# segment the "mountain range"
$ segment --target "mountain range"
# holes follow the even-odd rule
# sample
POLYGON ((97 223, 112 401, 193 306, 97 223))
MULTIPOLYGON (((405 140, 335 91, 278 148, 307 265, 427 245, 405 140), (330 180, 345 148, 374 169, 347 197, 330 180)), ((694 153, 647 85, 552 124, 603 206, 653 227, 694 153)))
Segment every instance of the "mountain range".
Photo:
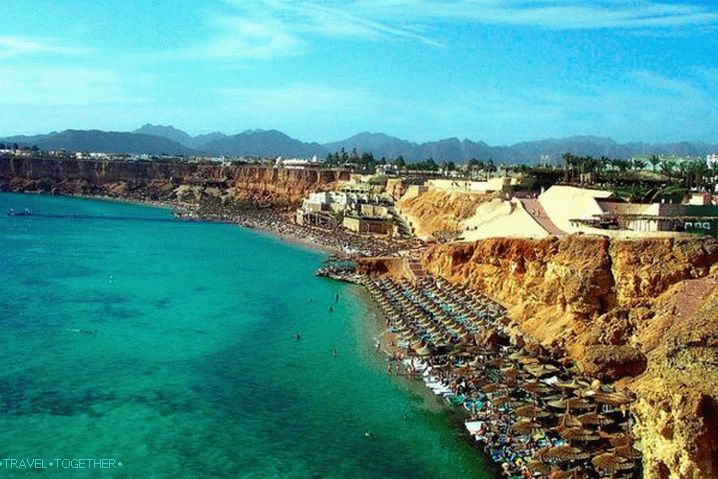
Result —
POLYGON ((372 152, 375 158, 394 158, 400 155, 410 162, 431 158, 438 162, 448 161, 463 162, 473 158, 508 163, 532 163, 542 160, 558 163, 562 154, 569 152, 577 155, 606 156, 613 158, 625 158, 653 154, 703 157, 708 154, 718 152, 718 146, 700 142, 683 142, 654 144, 641 142, 619 143, 609 138, 593 136, 575 136, 518 143, 508 146, 492 146, 483 142, 466 139, 450 138, 431 142, 417 143, 380 133, 361 133, 340 141, 322 144, 302 142, 276 130, 249 130, 233 135, 216 132, 194 136, 171 126, 147 124, 132 132, 119 132, 95 130, 67 130, 43 135, 0 137, 0 143, 10 144, 17 143, 21 146, 36 146, 44 150, 64 148, 73 151, 94 151, 110 153, 133 153, 186 155, 283 157, 324 157, 329 153, 345 149, 348 153, 355 149, 359 152, 372 152))

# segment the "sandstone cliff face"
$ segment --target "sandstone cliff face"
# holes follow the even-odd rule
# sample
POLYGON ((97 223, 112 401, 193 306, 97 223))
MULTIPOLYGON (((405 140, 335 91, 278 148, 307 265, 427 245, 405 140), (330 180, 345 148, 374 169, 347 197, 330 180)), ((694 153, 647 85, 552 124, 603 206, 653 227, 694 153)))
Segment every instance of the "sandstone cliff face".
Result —
POLYGON ((397 209, 408 221, 414 229, 417 236, 421 238, 429 239, 447 237, 457 237, 464 229, 462 223, 476 213, 477 205, 490 200, 495 196, 444 191, 433 189, 428 191, 418 196, 404 197, 397 204, 397 209))
POLYGON ((576 361, 587 374, 611 381, 617 380, 638 393, 639 399, 633 409, 638 420, 636 431, 643 444, 646 479, 693 479, 718 477, 718 241, 706 238, 612 240, 602 237, 573 236, 540 240, 516 239, 490 239, 477 242, 439 245, 426 251, 421 261, 428 272, 479 289, 506 305, 522 332, 576 361))
POLYGON ((297 204, 307 193, 323 189, 335 189, 338 181, 348 179, 348 172, 343 170, 297 169, 276 169, 250 165, 225 165, 166 162, 61 160, 0 157, 0 190, 36 192, 73 195, 101 195, 156 200, 182 200, 193 202, 206 198, 215 198, 227 201, 258 203, 267 206, 287 206, 297 204))

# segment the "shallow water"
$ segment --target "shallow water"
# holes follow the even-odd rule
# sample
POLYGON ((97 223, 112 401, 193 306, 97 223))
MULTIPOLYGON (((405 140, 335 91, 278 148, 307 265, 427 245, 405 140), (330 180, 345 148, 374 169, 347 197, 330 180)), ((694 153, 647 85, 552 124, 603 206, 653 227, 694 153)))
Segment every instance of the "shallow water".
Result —
MULTIPOLYGON (((378 321, 358 288, 312 276, 323 256, 255 232, 228 225, 92 219, 76 220, 4 216, 9 207, 44 213, 169 218, 168 210, 102 201, 22 195, 0 194, 0 417, 0 461, 5 458, 39 458, 47 466, 53 458, 112 458, 123 465, 108 470, 47 470, 34 472, 57 477, 80 477, 425 478, 490 477, 480 454, 469 444, 456 423, 462 419, 417 384, 385 375, 385 362, 372 347, 378 321)), ((3 468, 3 477, 28 477, 32 472, 3 468)))

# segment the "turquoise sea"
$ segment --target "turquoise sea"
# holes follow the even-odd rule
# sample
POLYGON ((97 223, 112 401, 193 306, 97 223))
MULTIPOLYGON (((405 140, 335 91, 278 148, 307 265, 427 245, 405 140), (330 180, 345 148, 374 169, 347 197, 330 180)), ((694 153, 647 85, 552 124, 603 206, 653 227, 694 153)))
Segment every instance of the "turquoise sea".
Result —
POLYGON ((0 477, 285 478, 491 478, 480 452, 469 444, 459 426, 462 417, 425 391, 421 384, 386 375, 384 358, 373 348, 379 321, 359 288, 313 276, 324 256, 253 231, 229 225, 106 219, 59 219, 5 216, 7 208, 44 213, 137 217, 168 220, 168 210, 105 201, 7 194, 0 194, 0 477), (56 458, 111 458, 122 465, 109 469, 54 469, 48 464, 56 458), (7 466, 9 459, 41 459, 46 469, 23 470, 7 466))

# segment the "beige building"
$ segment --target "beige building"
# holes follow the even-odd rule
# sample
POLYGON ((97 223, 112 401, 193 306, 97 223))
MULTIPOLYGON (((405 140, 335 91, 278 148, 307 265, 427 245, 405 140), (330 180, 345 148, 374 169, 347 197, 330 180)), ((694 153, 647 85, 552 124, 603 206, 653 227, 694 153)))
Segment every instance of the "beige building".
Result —
POLYGON ((390 236, 394 234, 394 228, 392 220, 390 218, 382 217, 358 216, 349 215, 344 217, 342 225, 348 230, 360 234, 366 234, 390 236))

